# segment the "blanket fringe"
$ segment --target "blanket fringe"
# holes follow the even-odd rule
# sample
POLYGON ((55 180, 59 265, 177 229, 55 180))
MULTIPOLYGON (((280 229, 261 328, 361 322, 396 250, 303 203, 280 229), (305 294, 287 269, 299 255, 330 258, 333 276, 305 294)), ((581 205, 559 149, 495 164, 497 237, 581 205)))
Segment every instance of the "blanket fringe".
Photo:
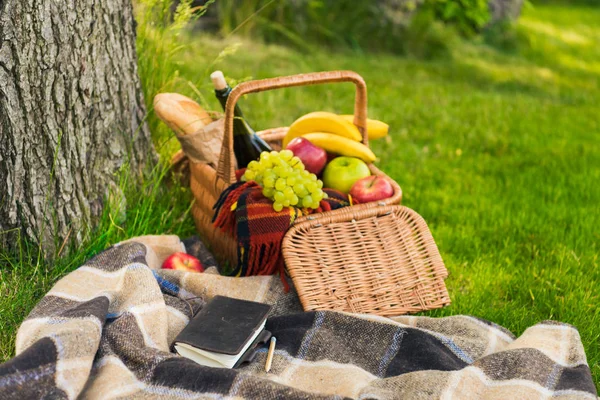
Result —
POLYGON ((223 232, 232 234, 234 238, 237 238, 235 226, 236 224, 235 217, 235 213, 231 212, 232 208, 241 194, 249 187, 257 186, 256 182, 250 181, 252 182, 236 182, 223 191, 213 208, 215 211, 212 221, 215 227, 220 228, 223 232))

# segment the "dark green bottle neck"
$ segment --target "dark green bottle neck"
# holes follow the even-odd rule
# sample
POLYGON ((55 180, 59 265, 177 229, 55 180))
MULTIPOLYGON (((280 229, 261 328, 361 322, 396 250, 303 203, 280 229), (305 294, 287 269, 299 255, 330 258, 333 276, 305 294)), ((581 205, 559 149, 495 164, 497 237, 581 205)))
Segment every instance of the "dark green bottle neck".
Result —
MULTIPOLYGON (((215 90, 215 93, 217 98, 221 104, 223 109, 225 110, 226 106, 227 100, 232 90, 232 88, 228 86, 227 87, 227 88, 220 90, 215 90)), ((237 117, 244 118, 241 110, 238 105, 239 104, 236 104, 234 110, 234 115, 237 117)))
MULTIPOLYGON (((237 103, 234 108, 234 135, 245 134, 254 134, 254 131, 245 120, 242 112, 237 103)), ((215 94, 217 98, 225 111, 226 107, 227 100, 232 90, 231 86, 227 86, 225 89, 219 90, 215 90, 215 94)))

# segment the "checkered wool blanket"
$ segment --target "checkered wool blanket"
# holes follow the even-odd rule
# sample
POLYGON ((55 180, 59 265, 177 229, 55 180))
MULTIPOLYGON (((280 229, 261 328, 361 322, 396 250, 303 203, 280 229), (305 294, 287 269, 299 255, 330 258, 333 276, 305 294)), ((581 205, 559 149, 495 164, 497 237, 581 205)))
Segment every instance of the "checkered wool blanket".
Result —
MULTIPOLYGON (((528 329, 518 339, 501 327, 473 317, 463 316, 436 318, 408 316, 389 318, 322 311, 302 313, 294 291, 284 294, 279 277, 259 276, 238 278, 219 276, 212 268, 202 274, 158 269, 167 254, 185 249, 178 238, 169 236, 137 238, 108 249, 59 281, 31 312, 18 331, 16 357, 0 366, 0 399, 58 398, 255 399, 412 399, 417 398, 472 399, 596 399, 596 392, 577 329, 569 325, 553 322, 543 322, 528 329), (204 367, 169 352, 169 344, 188 321, 193 311, 218 294, 274 304, 266 326, 278 339, 271 373, 264 373, 266 353, 264 348, 251 364, 233 370, 204 367)), ((199 244, 187 245, 189 253, 199 244)))

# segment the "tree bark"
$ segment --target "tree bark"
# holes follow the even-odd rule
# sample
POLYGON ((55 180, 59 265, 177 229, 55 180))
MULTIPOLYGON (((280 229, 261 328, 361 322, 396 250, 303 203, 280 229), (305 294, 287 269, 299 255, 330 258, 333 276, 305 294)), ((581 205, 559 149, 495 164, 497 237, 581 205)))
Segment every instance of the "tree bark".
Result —
POLYGON ((9 242, 11 235, 8 230, 41 242, 46 249, 56 248, 67 235, 79 242, 84 238, 95 218, 100 215, 109 190, 118 180, 118 172, 123 166, 139 171, 147 160, 155 158, 148 129, 144 121, 145 109, 137 68, 137 58, 135 46, 135 24, 131 1, 95 0, 0 0, 0 244, 9 242))

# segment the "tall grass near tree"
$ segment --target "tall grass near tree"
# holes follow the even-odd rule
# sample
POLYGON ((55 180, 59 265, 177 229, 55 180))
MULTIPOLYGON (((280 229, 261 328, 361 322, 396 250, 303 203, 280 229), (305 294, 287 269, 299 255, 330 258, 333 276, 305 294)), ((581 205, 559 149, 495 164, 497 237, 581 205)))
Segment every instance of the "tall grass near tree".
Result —
POLYGON ((181 55, 186 49, 185 29, 205 12, 208 6, 192 8, 192 0, 179 1, 175 7, 173 0, 140 0, 134 3, 138 25, 137 34, 138 64, 138 72, 142 80, 143 90, 147 108, 149 112, 147 120, 154 140, 156 149, 165 161, 165 155, 171 154, 176 146, 176 141, 167 127, 161 123, 152 110, 152 101, 157 92, 182 91, 182 87, 178 71, 181 55))

